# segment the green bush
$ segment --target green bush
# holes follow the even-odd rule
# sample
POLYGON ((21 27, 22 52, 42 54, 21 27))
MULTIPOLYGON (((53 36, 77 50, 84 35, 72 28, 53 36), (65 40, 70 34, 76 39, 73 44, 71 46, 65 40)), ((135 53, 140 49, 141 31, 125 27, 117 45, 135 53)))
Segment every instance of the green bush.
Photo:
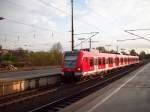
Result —
POLYGON ((33 66, 43 66, 56 65, 60 65, 62 61, 62 47, 60 43, 55 43, 57 44, 54 44, 49 52, 40 51, 36 52, 30 52, 26 50, 24 50, 21 48, 19 48, 16 50, 11 51, 11 53, 6 55, 2 55, 0 58, 1 61, 6 61, 13 62, 14 65, 21 67, 25 65, 30 66, 30 65, 33 66))

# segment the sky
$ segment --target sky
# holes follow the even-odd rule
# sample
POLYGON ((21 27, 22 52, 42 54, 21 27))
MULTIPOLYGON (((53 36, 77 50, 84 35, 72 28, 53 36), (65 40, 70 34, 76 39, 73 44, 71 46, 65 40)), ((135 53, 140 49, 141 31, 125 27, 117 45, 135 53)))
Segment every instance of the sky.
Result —
MULTIPOLYGON (((0 44, 2 44, 3 48, 11 49, 15 49, 21 47, 25 49, 37 51, 40 50, 48 51, 54 43, 60 42, 64 50, 70 50, 71 48, 71 16, 71 5, 70 0, 8 0, 0 0, 0 17, 4 17, 6 19, 0 20, 0 44)), ((111 49, 116 50, 116 46, 118 45, 120 49, 124 48, 127 53, 130 49, 135 49, 138 53, 142 50, 147 51, 145 52, 150 53, 150 41, 142 39, 126 41, 122 42, 117 42, 117 40, 132 39, 137 37, 127 33, 123 30, 146 29, 150 28, 150 0, 74 0, 74 28, 75 34, 83 33, 96 32, 100 32, 95 36, 91 39, 98 42, 92 43, 93 48, 100 46, 112 45, 108 48, 111 49)), ((132 33, 145 37, 150 40, 150 30, 139 30, 135 31, 132 31, 132 33)), ((83 34, 81 35, 75 35, 75 45, 80 44, 80 38, 88 38, 93 34, 83 34)), ((83 49, 89 47, 89 43, 85 41, 82 45, 83 49)), ((81 48, 81 46, 76 46, 77 49, 81 48)))

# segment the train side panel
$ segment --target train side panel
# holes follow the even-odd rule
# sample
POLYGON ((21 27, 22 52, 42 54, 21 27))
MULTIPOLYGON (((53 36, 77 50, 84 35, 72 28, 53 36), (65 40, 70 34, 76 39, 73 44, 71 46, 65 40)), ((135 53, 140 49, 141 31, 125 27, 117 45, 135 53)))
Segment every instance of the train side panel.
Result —
POLYGON ((62 68, 63 68, 62 71, 64 76, 68 76, 81 77, 85 77, 91 75, 96 75, 97 73, 106 72, 115 69, 120 68, 134 64, 139 63, 139 57, 137 56, 122 55, 118 54, 99 53, 95 53, 86 51, 80 51, 76 53, 72 52, 71 52, 64 56, 67 56, 65 57, 64 58, 64 62, 62 68))

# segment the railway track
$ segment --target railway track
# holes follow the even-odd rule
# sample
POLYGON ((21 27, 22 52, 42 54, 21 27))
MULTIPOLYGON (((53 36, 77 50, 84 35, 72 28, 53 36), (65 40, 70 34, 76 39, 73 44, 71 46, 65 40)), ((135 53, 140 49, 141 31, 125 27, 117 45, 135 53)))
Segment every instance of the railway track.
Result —
POLYGON ((106 86, 112 82, 131 72, 136 69, 140 67, 143 64, 131 67, 128 67, 124 70, 122 72, 118 71, 111 74, 111 76, 103 79, 103 80, 90 86, 85 87, 87 88, 77 89, 81 91, 76 91, 72 92, 75 94, 71 94, 66 97, 60 98, 54 101, 41 106, 37 108, 35 108, 29 111, 30 112, 55 112, 59 111, 69 105, 83 98, 84 97, 85 97, 93 92, 106 86), (118 74, 116 73, 118 72, 118 74))
POLYGON ((41 88, 27 91, 19 93, 9 95, 1 97, 0 98, 0 108, 13 104, 21 102, 27 100, 37 97, 43 95, 50 93, 57 90, 57 87, 52 88, 44 87, 46 88, 41 88))
MULTIPOLYGON (((0 108, 8 105, 13 104, 24 101, 30 99, 40 96, 51 93, 52 92, 57 91, 58 87, 59 86, 64 87, 62 86, 66 87, 66 86, 65 84, 61 85, 60 84, 56 86, 52 88, 53 87, 47 87, 35 89, 22 92, 14 94, 12 94, 5 96, 0 97, 0 108)), ((101 77, 97 77, 95 78, 94 76, 94 78, 81 81, 76 83, 76 85, 80 85, 80 84, 93 80, 98 79, 101 77)), ((119 72, 117 71, 115 72, 113 73, 115 73, 119 72)), ((111 72, 110 74, 112 74, 111 72)), ((71 86, 70 88, 72 88, 71 86)))

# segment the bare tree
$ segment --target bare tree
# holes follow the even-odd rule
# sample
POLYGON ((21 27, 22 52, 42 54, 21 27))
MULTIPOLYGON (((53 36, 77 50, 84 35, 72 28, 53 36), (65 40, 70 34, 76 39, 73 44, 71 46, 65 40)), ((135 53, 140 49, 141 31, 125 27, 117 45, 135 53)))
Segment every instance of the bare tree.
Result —
POLYGON ((61 52, 63 51, 63 50, 62 46, 60 42, 56 43, 52 46, 51 51, 54 50, 61 52))
POLYGON ((130 55, 134 56, 138 55, 134 49, 130 50, 130 55))
POLYGON ((108 51, 104 48, 106 47, 101 46, 103 47, 98 47, 96 48, 100 51, 98 52, 103 52, 104 53, 108 51))
POLYGON ((59 42, 55 44, 54 44, 51 49, 50 51, 51 55, 51 59, 52 63, 56 65, 60 65, 62 62, 62 58, 63 54, 62 53, 63 49, 61 43, 59 42))
POLYGON ((146 56, 146 55, 145 51, 141 51, 139 55, 140 59, 143 60, 146 56))

